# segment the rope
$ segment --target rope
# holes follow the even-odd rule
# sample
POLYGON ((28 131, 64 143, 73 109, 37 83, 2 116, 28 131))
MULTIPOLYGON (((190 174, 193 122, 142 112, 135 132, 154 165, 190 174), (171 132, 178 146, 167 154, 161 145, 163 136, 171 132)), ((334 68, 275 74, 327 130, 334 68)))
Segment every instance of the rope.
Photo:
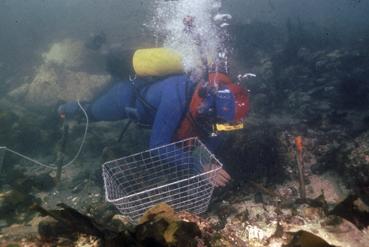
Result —
POLYGON ((25 159, 34 163, 41 166, 52 169, 56 169, 55 165, 53 164, 45 164, 38 161, 27 156, 20 153, 16 151, 6 147, 1 147, 3 148, 7 151, 25 159))
POLYGON ((65 168, 73 164, 76 159, 78 158, 83 147, 86 139, 89 123, 89 119, 86 111, 82 106, 80 103, 79 99, 78 102, 77 100, 78 105, 82 111, 86 119, 86 124, 83 137, 79 149, 74 157, 71 161, 61 167, 65 168))
MULTIPOLYGON (((82 106, 78 100, 77 102, 86 119, 86 124, 83 137, 80 145, 78 150, 76 154, 71 161, 61 166, 64 168, 68 167, 74 163, 74 162, 79 156, 84 145, 86 139, 89 123, 89 119, 86 111, 82 106)), ((25 155, 18 152, 5 146, 0 146, 0 150, 2 149, 29 161, 33 162, 33 163, 43 167, 56 170, 57 168, 55 164, 45 164, 25 155)))

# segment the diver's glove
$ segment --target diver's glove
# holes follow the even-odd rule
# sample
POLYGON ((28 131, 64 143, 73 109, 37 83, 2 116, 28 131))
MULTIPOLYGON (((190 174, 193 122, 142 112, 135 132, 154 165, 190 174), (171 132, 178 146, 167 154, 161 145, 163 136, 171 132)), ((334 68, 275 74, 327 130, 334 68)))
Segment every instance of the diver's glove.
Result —
POLYGON ((68 102, 59 106, 57 111, 58 111, 59 116, 62 118, 72 118, 76 117, 77 113, 79 112, 80 108, 78 104, 79 103, 75 101, 71 101, 69 102, 68 102))

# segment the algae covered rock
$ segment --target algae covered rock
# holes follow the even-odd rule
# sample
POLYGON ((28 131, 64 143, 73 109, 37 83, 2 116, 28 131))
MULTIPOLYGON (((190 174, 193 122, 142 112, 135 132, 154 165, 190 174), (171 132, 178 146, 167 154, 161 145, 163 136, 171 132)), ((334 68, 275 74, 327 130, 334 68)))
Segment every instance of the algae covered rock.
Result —
POLYGON ((121 222, 117 228, 110 224, 101 224, 99 219, 93 219, 64 204, 58 204, 61 210, 48 210, 38 205, 31 207, 45 216, 51 217, 44 219, 38 223, 38 230, 42 240, 47 240, 51 243, 57 243, 62 239, 67 239, 71 241, 68 246, 76 246, 79 242, 78 237, 84 235, 87 239, 84 246, 92 246, 92 242, 97 243, 101 246, 157 246, 170 247, 168 246, 188 247, 205 246, 198 243, 204 243, 200 240, 201 232, 196 223, 182 220, 167 204, 161 203, 147 211, 139 224, 133 228, 131 225, 121 222))
POLYGON ((64 101, 77 100, 86 101, 90 100, 103 88, 107 85, 110 80, 110 75, 101 75, 91 74, 84 72, 74 72, 70 70, 61 71, 52 66, 44 64, 39 67, 37 71, 34 79, 30 84, 25 99, 28 102, 36 105, 51 106, 62 100, 64 101))
POLYGON ((46 52, 41 55, 43 59, 46 64, 50 63, 51 64, 61 65, 66 67, 71 68, 80 66, 83 62, 84 44, 80 41, 69 39, 65 39, 55 43, 51 45, 50 49, 46 52))
POLYGON ((104 88, 110 83, 111 76, 104 71, 104 59, 98 54, 87 49, 82 42, 77 40, 66 39, 51 45, 50 49, 42 54, 42 62, 35 70, 34 78, 8 93, 9 98, 19 101, 23 101, 30 106, 52 106, 61 101, 67 101, 76 100, 87 101, 91 100, 104 88))
POLYGON ((341 168, 346 176, 345 182, 357 193, 364 196, 362 197, 367 200, 369 193, 369 141, 369 131, 363 133, 356 138, 351 142, 346 144, 340 151, 342 153, 341 168))
MULTIPOLYGON (((248 246, 257 247, 261 246, 280 247, 288 247, 299 246, 303 247, 320 246, 367 246, 368 240, 368 234, 367 223, 360 229, 353 222, 346 219, 335 210, 327 211, 322 205, 318 205, 321 198, 312 199, 305 203, 292 202, 288 207, 258 205, 251 201, 245 201, 234 206, 238 207, 239 213, 228 217, 226 226, 221 231, 221 240, 228 240, 231 244, 221 244, 216 246, 248 246), (248 217, 239 217, 242 212, 248 217)), ((367 217, 367 206, 360 204, 362 211, 356 216, 367 217)), ((350 209, 345 202, 344 205, 339 207, 341 212, 346 212, 350 209)), ((355 202, 358 205, 357 199, 355 202)))

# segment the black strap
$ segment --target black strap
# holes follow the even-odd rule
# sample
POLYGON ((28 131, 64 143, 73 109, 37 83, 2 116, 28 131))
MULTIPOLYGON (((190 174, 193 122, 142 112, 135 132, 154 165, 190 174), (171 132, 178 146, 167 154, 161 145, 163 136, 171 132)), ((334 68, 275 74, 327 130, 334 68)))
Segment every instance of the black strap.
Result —
POLYGON ((126 122, 124 126, 118 139, 118 142, 122 142, 120 141, 122 140, 124 135, 131 124, 133 120, 129 119, 128 122, 126 122))
POLYGON ((141 90, 143 90, 146 92, 149 86, 152 82, 145 82, 141 85, 137 85, 136 80, 132 80, 131 83, 132 88, 133 90, 133 94, 131 98, 131 107, 136 108, 136 100, 138 99, 149 111, 152 116, 154 116, 156 112, 157 109, 144 98, 141 93, 141 90))
MULTIPOLYGON (((205 137, 209 134, 209 130, 198 120, 200 119, 195 118, 189 110, 189 109, 194 93, 196 93, 196 88, 202 85, 197 84, 196 85, 193 90, 191 94, 190 102, 189 102, 187 111, 185 115, 185 119, 186 117, 200 133, 198 134, 202 135, 199 137, 205 137)), ((205 98, 205 95, 204 96, 205 98)))
POLYGON ((128 115, 129 120, 125 124, 118 139, 118 143, 119 142, 123 139, 124 135, 133 121, 136 121, 136 124, 141 127, 149 127, 139 123, 137 118, 130 117, 129 118, 130 114, 128 114, 128 109, 132 110, 136 110, 136 103, 137 99, 149 110, 150 114, 154 116, 156 112, 156 108, 149 103, 141 94, 141 90, 147 90, 150 83, 152 82, 145 82, 140 85, 137 85, 136 81, 136 77, 132 78, 130 77, 132 92, 132 94, 129 107, 126 107, 127 117, 128 115))

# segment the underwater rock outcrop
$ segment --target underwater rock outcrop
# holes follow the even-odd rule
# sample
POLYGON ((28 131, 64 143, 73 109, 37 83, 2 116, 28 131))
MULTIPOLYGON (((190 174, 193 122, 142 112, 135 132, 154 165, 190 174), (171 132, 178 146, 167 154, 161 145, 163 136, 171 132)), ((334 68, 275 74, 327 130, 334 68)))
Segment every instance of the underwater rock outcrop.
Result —
MULTIPOLYGON (((327 247, 331 246, 340 247, 364 247, 369 243, 369 234, 368 223, 369 215, 368 206, 357 197, 349 197, 330 211, 323 196, 313 199, 309 199, 304 202, 296 200, 267 205, 262 203, 256 203, 249 200, 227 205, 233 208, 233 212, 227 218, 224 227, 220 227, 212 216, 206 219, 187 212, 180 212, 176 213, 167 205, 162 203, 148 210, 136 226, 131 225, 122 218, 114 216, 108 224, 101 224, 96 220, 80 213, 67 205, 60 204, 61 210, 47 210, 39 206, 32 207, 48 218, 42 218, 38 220, 38 230, 40 237, 27 238, 23 236, 17 236, 30 244, 41 243, 54 244, 58 243, 58 246, 80 246, 82 243, 89 246, 151 246, 174 247, 211 246, 259 247, 263 246, 270 247, 287 247, 298 246, 305 247, 318 246, 327 247), (354 217, 350 217, 356 205, 358 209, 355 217, 363 217, 367 220, 360 225, 356 224, 354 217)), ((10 239, 4 241, 11 243, 10 239)))
POLYGON ((41 213, 42 216, 49 216, 40 221, 38 225, 38 231, 41 237, 35 242, 40 242, 52 244, 59 243, 60 239, 69 239, 64 243, 57 246, 79 246, 82 242, 89 246, 95 244, 98 246, 160 246, 164 247, 169 246, 189 247, 192 246, 205 246, 201 238, 202 234, 196 223, 181 219, 180 214, 176 214, 168 205, 162 203, 148 210, 142 218, 139 224, 136 226, 129 225, 125 222, 119 222, 119 218, 111 219, 116 224, 103 225, 92 218, 82 214, 70 207, 64 204, 59 204, 60 210, 47 210, 37 205, 32 206, 34 209, 41 213))
POLYGON ((57 42, 51 45, 50 50, 42 54, 43 61, 47 64, 54 64, 66 67, 67 68, 75 68, 81 66, 83 62, 83 55, 85 51, 83 43, 80 41, 70 39, 66 39, 59 42, 57 42))
POLYGON ((85 72, 76 72, 67 70, 63 71, 60 71, 52 66, 46 65, 45 64, 40 66, 33 81, 29 84, 27 93, 25 99, 27 102, 38 105, 49 106, 56 104, 59 100, 69 101, 78 99, 84 101, 92 100, 95 95, 105 87, 110 79, 110 76, 106 75, 99 75, 89 74, 85 72))
MULTIPOLYGON (((351 246, 355 247, 363 246, 367 246, 369 238, 369 234, 368 224, 363 228, 356 225, 355 220, 349 221, 347 216, 352 214, 345 200, 336 206, 339 210, 333 209, 324 201, 324 197, 321 196, 315 199, 309 199, 302 203, 298 200, 287 200, 281 196, 279 204, 278 200, 273 202, 269 201, 265 203, 257 203, 253 200, 247 199, 236 203, 228 202, 223 202, 223 207, 227 205, 232 208, 231 213, 227 216, 226 223, 221 232, 224 236, 232 236, 233 242, 233 246, 248 246, 257 247, 262 246, 279 247, 304 246, 302 247, 321 246, 334 246, 338 247, 351 246), (350 212, 343 216, 341 212, 350 212)), ((367 206, 361 206, 362 212, 367 218, 369 215, 366 211, 367 206)))
POLYGON ((339 149, 341 160, 339 169, 342 171, 345 177, 345 181, 350 188, 358 194, 363 196, 363 199, 369 202, 369 144, 369 132, 366 131, 354 139, 352 142, 348 142, 339 149))
POLYGON ((34 77, 31 82, 27 82, 21 86, 15 89, 8 94, 12 99, 21 100, 32 106, 46 107, 55 105, 59 101, 77 100, 86 101, 91 100, 98 93, 109 84, 111 77, 107 73, 103 71, 105 69, 104 64, 105 60, 97 53, 86 49, 82 42, 69 39, 67 39, 54 43, 48 51, 42 54, 42 63, 36 68, 34 77))

